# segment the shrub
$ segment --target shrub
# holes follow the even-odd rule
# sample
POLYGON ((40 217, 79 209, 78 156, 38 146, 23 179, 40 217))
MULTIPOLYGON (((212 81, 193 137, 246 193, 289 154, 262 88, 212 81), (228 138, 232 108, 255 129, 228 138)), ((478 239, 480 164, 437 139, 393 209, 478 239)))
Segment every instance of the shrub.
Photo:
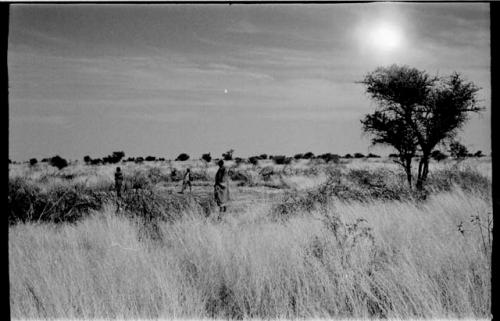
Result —
POLYGON ((434 150, 431 154, 431 158, 439 162, 440 161, 446 159, 448 156, 440 151, 438 150, 434 150))
POLYGON ((60 170, 63 168, 68 166, 68 161, 58 155, 56 155, 50 159, 50 165, 56 167, 60 170))
POLYGON ((238 165, 244 161, 242 158, 238 157, 235 158, 235 163, 238 165))
POLYGON ((320 158, 324 160, 324 161, 328 163, 329 162, 339 163, 340 159, 340 156, 336 154, 326 153, 325 154, 319 155, 318 158, 320 158))
POLYGON ((351 154, 347 154, 343 156, 345 157, 344 158, 348 159, 352 158, 352 155, 351 154))
POLYGON ((380 156, 376 154, 370 153, 367 155, 367 158, 380 158, 380 156))
POLYGON ((466 147, 464 145, 457 141, 454 141, 450 143, 449 150, 452 157, 456 159, 459 159, 467 157, 468 153, 468 151, 466 147))
POLYGON ((142 157, 136 157, 135 159, 135 163, 140 163, 144 162, 144 158, 142 157))
POLYGON ((91 165, 98 165, 102 163, 102 160, 99 158, 95 159, 91 159, 91 165))
POLYGON ((211 153, 206 153, 202 155, 201 159, 208 163, 212 160, 212 158, 210 154, 211 153))
POLYGON ((268 158, 268 155, 266 154, 261 154, 259 157, 259 158, 264 160, 268 158))
POLYGON ((259 157, 257 156, 253 156, 248 159, 251 164, 255 166, 258 164, 259 157))
POLYGON ((354 156, 354 158, 364 158, 365 156, 361 153, 355 153, 354 156))
POLYGON ((305 153, 302 157, 302 158, 307 159, 309 159, 314 158, 314 154, 312 152, 309 152, 305 153))
POLYGON ((273 156, 273 158, 272 159, 275 164, 281 165, 285 165, 290 164, 292 159, 291 157, 287 157, 283 155, 276 155, 278 156, 273 156))
POLYGON ((30 166, 33 166, 37 164, 37 160, 36 158, 32 158, 29 160, 30 166))
POLYGON ((147 156, 145 159, 145 161, 156 161, 156 157, 152 156, 147 156))
POLYGON ((133 157, 129 157, 125 160, 128 162, 134 162, 135 160, 135 158, 133 157))
POLYGON ((50 162, 50 159, 48 158, 44 158, 40 161, 43 163, 47 163, 50 162))
POLYGON ((395 153, 392 153, 387 156, 390 158, 399 158, 399 154, 395 153))
POLYGON ((123 151, 116 151, 111 154, 107 156, 102 158, 103 163, 115 164, 121 161, 125 154, 123 151))
POLYGON ((479 150, 472 156, 477 157, 484 157, 484 153, 483 155, 481 150, 479 150))
POLYGON ((235 150, 231 149, 225 153, 222 154, 223 160, 228 161, 233 159, 233 155, 234 151, 235 150))
POLYGON ((91 159, 92 160, 90 156, 86 155, 83 159, 84 161, 87 165, 91 163, 91 159))
POLYGON ((295 154, 294 157, 294 159, 299 159, 303 158, 304 154, 300 153, 299 154, 295 154))
POLYGON ((176 157, 175 161, 187 161, 190 157, 189 155, 185 153, 180 153, 182 154, 179 154, 177 158, 176 157))
POLYGON ((81 185, 67 185, 67 184, 56 186, 46 191, 43 190, 21 178, 9 180, 9 219, 8 217, 9 224, 14 224, 20 221, 23 222, 30 221, 73 222, 80 218, 91 210, 97 210, 101 208, 107 197, 101 193, 85 188, 81 185))
POLYGON ((165 161, 165 158, 161 157, 157 159, 159 160, 157 161, 163 161, 161 162, 165 161))

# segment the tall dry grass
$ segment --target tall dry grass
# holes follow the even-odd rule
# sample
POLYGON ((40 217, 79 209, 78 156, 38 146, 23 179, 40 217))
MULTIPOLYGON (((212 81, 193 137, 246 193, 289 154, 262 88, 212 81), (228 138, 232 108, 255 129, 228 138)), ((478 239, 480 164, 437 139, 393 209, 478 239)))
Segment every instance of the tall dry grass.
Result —
POLYGON ((280 220, 273 219, 271 204, 266 202, 247 208, 244 212, 230 213, 220 222, 190 212, 172 223, 158 223, 159 237, 148 237, 148 226, 139 220, 118 214, 109 206, 74 224, 39 224, 30 222, 13 225, 9 229, 10 306, 12 318, 144 318, 217 317, 248 318, 339 317, 440 318, 451 317, 488 318, 490 306, 490 245, 484 249, 481 233, 487 233, 470 219, 476 215, 485 223, 491 214, 491 200, 481 194, 455 188, 430 196, 425 202, 395 201, 340 202, 332 199, 325 208, 296 214, 280 220), (456 228, 462 221, 463 232, 456 228))

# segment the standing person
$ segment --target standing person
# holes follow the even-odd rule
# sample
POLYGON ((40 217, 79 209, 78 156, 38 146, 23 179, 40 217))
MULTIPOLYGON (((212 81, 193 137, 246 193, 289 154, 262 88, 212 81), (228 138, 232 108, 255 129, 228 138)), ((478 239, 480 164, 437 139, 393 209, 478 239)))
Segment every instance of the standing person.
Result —
POLYGON ((123 175, 120 167, 117 167, 114 175, 115 177, 115 187, 116 193, 118 198, 121 198, 121 192, 123 180, 123 175))
POLYGON ((229 193, 228 174, 224 164, 223 160, 219 160, 218 164, 219 168, 217 172, 215 177, 214 194, 215 200, 220 209, 220 212, 226 212, 226 207, 229 200, 229 193))
POLYGON ((191 194, 192 190, 192 186, 191 185, 192 177, 190 172, 190 168, 187 168, 185 175, 184 173, 182 189, 180 193, 182 194, 187 186, 189 186, 189 190, 191 194))

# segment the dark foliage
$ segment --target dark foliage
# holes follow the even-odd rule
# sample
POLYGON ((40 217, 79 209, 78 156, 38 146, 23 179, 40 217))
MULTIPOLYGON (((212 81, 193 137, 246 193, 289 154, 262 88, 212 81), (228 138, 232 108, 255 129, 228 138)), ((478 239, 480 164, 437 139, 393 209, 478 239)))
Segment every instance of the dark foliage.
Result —
POLYGON ((154 156, 147 156, 145 159, 145 161, 156 161, 156 157, 154 156))
POLYGON ((348 159, 353 158, 354 157, 350 154, 347 154, 342 157, 348 159))
POLYGON ((180 153, 182 154, 179 154, 175 160, 176 161, 186 161, 190 158, 188 154, 184 153, 180 153))
POLYGON ((439 162, 440 161, 444 160, 444 159, 448 158, 448 156, 440 151, 441 150, 434 150, 431 154, 431 158, 439 162))
POLYGON ((89 155, 85 155, 83 159, 86 164, 88 165, 90 164, 92 159, 91 158, 89 155))
POLYGON ((380 158, 380 156, 376 154, 370 153, 365 157, 370 158, 380 158))
POLYGON ((202 155, 201 159, 208 163, 212 160, 212 158, 210 154, 211 153, 206 153, 202 155))
POLYGON ((450 143, 449 147, 449 151, 452 157, 456 159, 461 159, 467 157, 469 153, 467 149, 464 145, 457 141, 454 141, 450 143))
POLYGON ((320 154, 322 155, 317 156, 317 158, 322 159, 326 162, 328 163, 331 162, 338 164, 340 161, 340 156, 336 154, 326 153, 324 154, 320 154))
POLYGON ((58 155, 56 155, 50 159, 50 165, 56 167, 60 170, 63 168, 68 166, 68 164, 67 160, 63 158, 58 155))
POLYGON ((222 154, 223 160, 228 161, 232 160, 233 159, 233 155, 234 151, 235 150, 231 149, 225 153, 222 154))
POLYGON ((102 164, 102 160, 99 158, 95 159, 91 159, 90 163, 92 164, 90 165, 97 165, 102 164))
POLYGON ((285 165, 290 164, 292 159, 291 157, 287 157, 283 155, 276 155, 278 156, 273 156, 273 158, 272 159, 275 164, 281 165, 285 165))
POLYGON ((38 161, 37 160, 36 158, 31 158, 29 161, 30 166, 32 166, 36 165, 38 161))
POLYGON ((472 156, 477 157, 482 157, 486 156, 481 152, 483 151, 479 150, 472 156))
POLYGON ((304 159, 310 159, 314 158, 314 154, 312 152, 308 152, 306 153, 301 157, 304 159))
POLYGON ((259 158, 258 156, 253 156, 248 159, 248 160, 252 165, 256 166, 258 164, 259 158))
POLYGON ((358 153, 354 153, 354 158, 363 158, 366 156, 364 154, 360 153, 356 152, 358 153))

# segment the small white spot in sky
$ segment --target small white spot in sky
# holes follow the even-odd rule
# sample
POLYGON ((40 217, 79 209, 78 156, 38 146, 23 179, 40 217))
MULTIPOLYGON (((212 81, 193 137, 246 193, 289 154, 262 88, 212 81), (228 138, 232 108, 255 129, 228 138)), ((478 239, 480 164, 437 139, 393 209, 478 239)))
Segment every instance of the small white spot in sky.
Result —
POLYGON ((224 93, 227 94, 228 92, 228 90, 226 89, 224 89, 224 93))

